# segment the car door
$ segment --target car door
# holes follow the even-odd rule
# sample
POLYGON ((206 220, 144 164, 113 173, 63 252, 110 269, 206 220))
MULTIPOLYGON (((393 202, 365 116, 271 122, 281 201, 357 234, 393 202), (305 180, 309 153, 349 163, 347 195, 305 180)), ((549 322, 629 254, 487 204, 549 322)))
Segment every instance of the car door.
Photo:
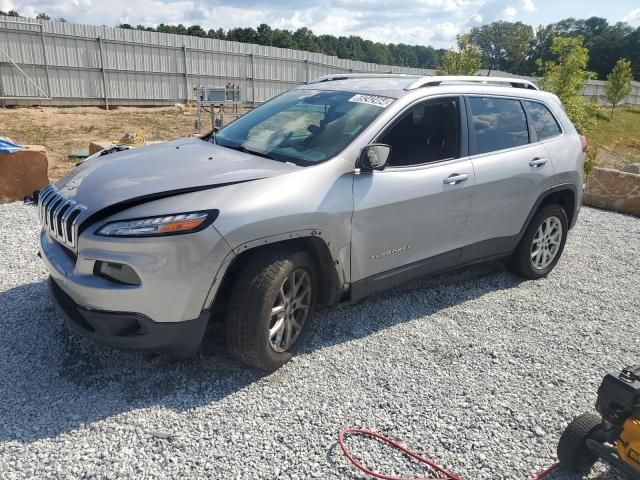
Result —
POLYGON ((455 265, 460 255, 463 242, 467 212, 475 179, 472 164, 468 157, 466 124, 463 98, 449 96, 422 101, 409 107, 377 137, 376 142, 388 144, 392 147, 389 163, 383 171, 363 171, 354 175, 353 193, 354 205, 352 224, 352 297, 357 298, 362 288, 367 293, 394 285, 415 276, 455 265))
POLYGON ((469 123, 469 148, 475 176, 471 206, 468 213, 467 246, 464 250, 462 261, 466 262, 485 257, 509 252, 516 246, 519 234, 540 194, 550 186, 553 169, 551 161, 543 145, 538 142, 533 127, 529 122, 522 103, 518 98, 469 94, 466 98, 469 123))

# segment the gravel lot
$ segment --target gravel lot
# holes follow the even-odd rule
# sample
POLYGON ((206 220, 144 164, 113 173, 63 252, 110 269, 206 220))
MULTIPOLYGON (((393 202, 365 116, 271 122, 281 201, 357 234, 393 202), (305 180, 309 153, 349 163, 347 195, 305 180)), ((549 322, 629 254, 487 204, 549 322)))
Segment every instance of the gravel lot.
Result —
MULTIPOLYGON (((378 429, 468 479, 525 479, 552 462, 559 433, 574 415, 593 408, 597 387, 604 372, 638 361, 638 315, 640 307, 640 220, 584 207, 558 267, 546 280, 525 282, 505 270, 501 264, 489 264, 413 283, 352 306, 328 309, 318 315, 316 327, 301 355, 277 372, 264 376, 232 360, 222 347, 215 330, 197 358, 179 362, 160 356, 124 353, 101 347, 68 332, 47 297, 44 266, 36 256, 38 227, 34 208, 17 204, 0 205, 0 473, 1 479, 230 478, 362 478, 347 464, 335 442, 338 430, 347 425, 378 429)), ((376 444, 352 441, 354 452, 369 460, 372 467, 398 474, 420 471, 376 444)), ((558 473, 547 477, 553 480, 577 478, 558 473)), ((590 478, 608 478, 599 468, 590 478)))

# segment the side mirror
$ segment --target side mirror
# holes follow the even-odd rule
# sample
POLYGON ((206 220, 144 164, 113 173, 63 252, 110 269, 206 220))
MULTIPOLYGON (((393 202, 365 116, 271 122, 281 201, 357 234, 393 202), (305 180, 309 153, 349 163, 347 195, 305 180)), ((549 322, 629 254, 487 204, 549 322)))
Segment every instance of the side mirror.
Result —
POLYGON ((384 144, 371 144, 364 147, 359 158, 357 166, 358 167, 364 170, 383 170, 387 163, 391 153, 391 146, 384 144))

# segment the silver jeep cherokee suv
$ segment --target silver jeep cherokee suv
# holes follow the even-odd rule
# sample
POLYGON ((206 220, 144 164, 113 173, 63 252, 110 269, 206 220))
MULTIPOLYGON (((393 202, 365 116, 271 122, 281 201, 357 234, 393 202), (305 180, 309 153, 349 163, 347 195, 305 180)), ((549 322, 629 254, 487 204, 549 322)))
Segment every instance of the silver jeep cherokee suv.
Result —
POLYGON ((215 133, 92 158, 39 194, 38 211, 42 225, 40 254, 51 274, 50 288, 69 325, 93 340, 124 349, 163 350, 179 356, 194 352, 200 344, 209 321, 223 321, 228 348, 237 358, 257 368, 274 369, 286 362, 297 349, 317 307, 340 302, 354 302, 371 293, 419 277, 489 259, 506 258, 514 271, 532 280, 549 274, 561 257, 568 230, 575 224, 582 196, 583 144, 556 97, 520 79, 351 74, 325 76, 278 96, 215 133))

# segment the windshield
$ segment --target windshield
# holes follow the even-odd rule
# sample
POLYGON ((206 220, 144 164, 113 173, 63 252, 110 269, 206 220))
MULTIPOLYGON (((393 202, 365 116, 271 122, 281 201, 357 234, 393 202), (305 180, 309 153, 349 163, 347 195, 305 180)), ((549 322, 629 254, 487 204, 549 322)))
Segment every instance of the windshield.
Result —
POLYGON ((215 143, 227 147, 282 161, 303 165, 310 165, 322 162, 338 154, 356 138, 394 99, 375 95, 365 95, 350 92, 300 89, 286 92, 234 121, 215 135, 215 143))

